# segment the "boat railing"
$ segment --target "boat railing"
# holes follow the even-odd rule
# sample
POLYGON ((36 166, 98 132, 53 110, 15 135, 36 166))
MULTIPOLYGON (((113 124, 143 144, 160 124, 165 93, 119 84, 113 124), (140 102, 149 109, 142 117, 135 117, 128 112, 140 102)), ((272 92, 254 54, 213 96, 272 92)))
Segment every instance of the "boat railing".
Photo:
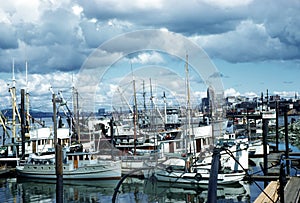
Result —
POLYGON ((152 155, 148 154, 150 155, 142 155, 138 156, 140 155, 135 156, 133 155, 126 156, 122 156, 119 158, 123 161, 129 160, 134 161, 141 161, 145 160, 148 161, 152 160, 151 161, 161 157, 158 155, 160 154, 152 155))

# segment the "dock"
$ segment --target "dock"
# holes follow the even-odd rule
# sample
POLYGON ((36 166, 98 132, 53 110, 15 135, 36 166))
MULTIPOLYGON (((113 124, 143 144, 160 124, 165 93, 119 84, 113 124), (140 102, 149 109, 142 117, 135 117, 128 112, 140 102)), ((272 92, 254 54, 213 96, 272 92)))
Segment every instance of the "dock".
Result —
MULTIPOLYGON (((300 177, 291 177, 287 183, 284 188, 283 198, 285 203, 299 203, 300 201, 300 177)), ((284 202, 280 200, 279 190, 280 186, 279 181, 271 181, 264 190, 256 199, 253 203, 263 203, 284 202)))
POLYGON ((287 203, 296 203, 300 202, 300 177, 291 177, 287 184, 286 185, 284 191, 284 202, 287 203))
POLYGON ((264 190, 265 191, 261 193, 254 202, 255 203, 272 203, 277 201, 279 197, 278 193, 279 185, 279 181, 271 181, 268 185, 264 190))

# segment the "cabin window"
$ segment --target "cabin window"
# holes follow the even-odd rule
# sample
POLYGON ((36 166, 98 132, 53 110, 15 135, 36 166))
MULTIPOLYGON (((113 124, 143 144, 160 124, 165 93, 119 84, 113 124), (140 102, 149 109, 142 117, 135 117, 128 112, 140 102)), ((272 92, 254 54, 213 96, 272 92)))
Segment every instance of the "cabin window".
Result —
POLYGON ((196 152, 200 152, 202 148, 201 143, 201 139, 196 139, 196 152))

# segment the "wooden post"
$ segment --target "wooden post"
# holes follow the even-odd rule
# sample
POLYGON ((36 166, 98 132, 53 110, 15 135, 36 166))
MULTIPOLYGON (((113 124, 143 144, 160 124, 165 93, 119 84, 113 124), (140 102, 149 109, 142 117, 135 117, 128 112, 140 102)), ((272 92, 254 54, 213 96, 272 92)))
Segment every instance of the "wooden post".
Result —
POLYGON ((55 160, 56 176, 56 202, 59 203, 63 203, 63 175, 62 156, 62 147, 59 142, 58 144, 57 135, 57 129, 56 110, 56 97, 54 93, 53 93, 52 97, 53 105, 53 117, 54 133, 55 156, 55 160))
POLYGON ((280 203, 284 203, 284 189, 287 181, 286 178, 284 170, 284 167, 282 163, 280 166, 280 170, 279 183, 280 183, 279 187, 279 191, 280 203))
POLYGON ((288 114, 287 116, 288 107, 285 107, 284 113, 284 117, 285 133, 285 150, 286 166, 287 174, 289 177, 290 173, 290 166, 288 158, 289 158, 289 145, 288 130, 288 114))
POLYGON ((24 89, 21 89, 21 133, 22 149, 22 155, 21 159, 24 160, 25 160, 25 93, 24 89))
POLYGON ((56 146, 55 150, 56 152, 56 174, 57 178, 56 183, 56 202, 59 203, 63 203, 63 169, 62 146, 58 143, 56 146))
MULTIPOLYGON (((264 165, 263 166, 263 170, 264 176, 267 176, 268 174, 268 156, 267 147, 268 143, 267 143, 268 127, 268 119, 264 119, 263 117, 262 123, 263 121, 262 125, 263 131, 263 152, 264 156, 263 154, 264 162, 263 160, 264 165)), ((265 188, 267 186, 267 182, 266 181, 264 182, 265 188)))
POLYGON ((217 201, 217 184, 218 174, 220 162, 220 149, 218 148, 214 148, 212 160, 211 166, 211 170, 209 179, 208 192, 207 202, 214 203, 218 202, 217 201))
MULTIPOLYGON (((114 146, 114 136, 113 129, 114 123, 114 119, 113 116, 110 120, 109 124, 110 128, 111 142, 113 148, 114 146)), ((111 150, 111 158, 113 158, 113 150, 111 150)))
POLYGON ((279 150, 279 103, 276 99, 276 104, 275 102, 276 108, 276 149, 275 149, 277 153, 279 150))

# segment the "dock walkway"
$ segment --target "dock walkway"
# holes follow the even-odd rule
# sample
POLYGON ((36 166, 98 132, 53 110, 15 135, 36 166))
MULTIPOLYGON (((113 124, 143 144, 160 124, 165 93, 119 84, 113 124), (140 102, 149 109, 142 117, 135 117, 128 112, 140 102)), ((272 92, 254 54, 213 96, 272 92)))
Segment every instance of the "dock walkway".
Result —
POLYGON ((264 190, 265 191, 261 193, 254 202, 255 203, 272 203, 277 201, 279 196, 278 197, 279 181, 271 181, 268 185, 264 190))
MULTIPOLYGON (((287 183, 284 189, 284 202, 287 203, 299 203, 300 201, 300 177, 291 177, 289 181, 287 183)), ((267 203, 280 202, 280 198, 278 194, 279 190, 279 181, 271 181, 261 194, 257 197, 254 203, 267 203)))

